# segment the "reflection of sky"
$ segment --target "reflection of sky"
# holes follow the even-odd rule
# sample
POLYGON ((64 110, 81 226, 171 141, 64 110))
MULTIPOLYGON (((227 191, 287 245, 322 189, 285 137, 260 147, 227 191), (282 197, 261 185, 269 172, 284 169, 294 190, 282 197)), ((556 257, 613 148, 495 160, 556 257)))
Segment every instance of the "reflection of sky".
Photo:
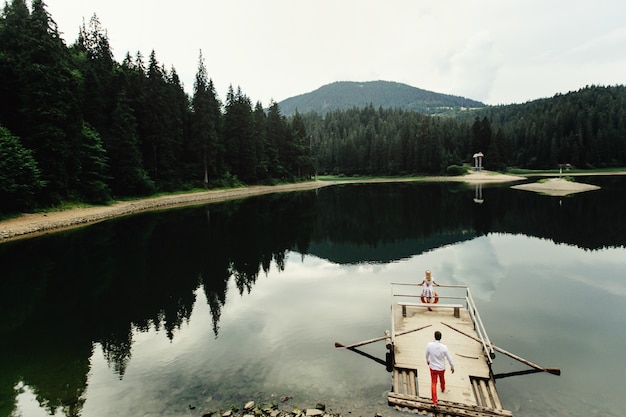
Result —
POLYGON ((418 270, 430 268, 436 281, 447 284, 469 284, 475 299, 489 300, 494 294, 500 281, 506 278, 512 269, 522 268, 529 274, 548 279, 553 279, 559 276, 567 280, 576 280, 614 295, 626 296, 626 257, 624 248, 614 248, 597 251, 588 251, 572 246, 561 244, 557 245, 551 241, 532 237, 492 234, 454 245, 449 245, 415 257, 406 267, 411 268, 414 264, 419 263, 418 270))
MULTIPOLYGON (((17 406, 20 411, 22 416, 35 417, 48 417, 48 412, 40 407, 36 396, 33 392, 30 387, 20 383, 14 389, 19 393, 16 398, 17 406)), ((54 415, 61 417, 66 416, 61 409, 56 409, 54 415)))
MULTIPOLYGON (((555 403, 573 415, 589 411, 586 401, 605 397, 604 415, 625 406, 620 392, 626 368, 618 359, 625 353, 626 335, 622 321, 626 313, 626 258, 624 249, 590 251, 520 235, 491 234, 387 264, 337 265, 312 256, 289 252, 282 272, 272 266, 267 275, 262 272, 249 293, 240 294, 231 279, 217 337, 213 334, 210 312, 202 289, 196 292, 197 300, 190 320, 169 341, 164 330, 135 333, 131 360, 122 380, 108 366, 99 347, 94 349, 84 416, 159 413, 184 416, 189 403, 201 407, 202 411, 213 408, 220 396, 242 396, 240 403, 262 393, 278 396, 300 393, 299 403, 302 407, 320 401, 339 405, 342 401, 385 404, 384 393, 389 388, 390 376, 381 365, 353 353, 333 348, 334 341, 348 344, 381 336, 389 326, 390 282, 419 283, 428 268, 437 281, 443 284, 469 284, 491 338, 500 346, 543 365, 563 368, 563 376, 532 375, 497 382, 517 416, 547 416, 545 405, 555 403)), ((502 373, 526 368, 500 355, 495 362, 502 373)), ((381 342, 362 347, 364 351, 384 360, 385 349, 381 342)))

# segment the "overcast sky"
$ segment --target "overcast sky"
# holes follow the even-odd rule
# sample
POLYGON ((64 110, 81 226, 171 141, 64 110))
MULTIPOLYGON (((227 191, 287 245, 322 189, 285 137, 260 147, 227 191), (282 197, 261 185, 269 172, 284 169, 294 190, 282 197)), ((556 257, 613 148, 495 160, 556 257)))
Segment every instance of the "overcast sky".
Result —
POLYGON ((626 1, 615 0, 262 0, 46 0, 47 7, 68 45, 76 40, 80 24, 96 14, 108 34, 116 60, 120 63, 128 51, 133 57, 138 50, 147 58, 154 49, 158 61, 167 68, 175 68, 187 92, 192 93, 200 49, 204 55, 206 68, 220 98, 224 100, 228 86, 239 87, 254 102, 261 101, 266 107, 272 99, 277 101, 308 92, 335 81, 394 81, 437 92, 462 96, 495 105, 524 102, 576 90, 590 84, 603 85, 626 84, 626 1))

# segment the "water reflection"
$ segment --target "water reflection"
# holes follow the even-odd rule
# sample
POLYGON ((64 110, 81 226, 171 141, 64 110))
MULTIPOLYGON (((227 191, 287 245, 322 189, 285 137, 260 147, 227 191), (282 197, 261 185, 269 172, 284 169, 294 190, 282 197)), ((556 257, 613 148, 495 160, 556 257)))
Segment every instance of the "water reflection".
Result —
POLYGON ((474 199, 473 201, 478 204, 482 204, 484 202, 483 193, 483 183, 479 183, 475 185, 475 192, 474 199))
MULTIPOLYGON (((15 391, 29 391, 50 414, 82 415, 88 395, 89 373, 104 365, 129 389, 133 383, 141 384, 142 376, 128 371, 144 361, 173 361, 168 379, 179 379, 180 353, 167 360, 165 346, 181 342, 181 329, 191 325, 193 314, 203 314, 206 331, 196 330, 203 336, 186 347, 189 353, 211 344, 230 351, 240 343, 231 336, 238 327, 257 336, 246 343, 276 352, 276 347, 269 344, 284 327, 267 324, 292 315, 308 302, 317 309, 329 309, 317 322, 301 317, 300 339, 313 330, 322 334, 330 322, 342 321, 346 337, 351 335, 349 328, 372 313, 372 305, 377 304, 381 322, 372 322, 372 332, 385 328, 389 301, 380 295, 397 276, 415 276, 414 257, 422 257, 420 264, 437 265, 436 272, 450 283, 471 283, 475 297, 488 305, 518 296, 502 297, 502 292, 517 271, 526 271, 515 279, 524 280, 528 276, 554 279, 556 261, 572 262, 580 249, 596 252, 593 272, 581 264, 566 271, 569 282, 592 287, 622 297, 626 294, 621 267, 611 250, 626 245, 626 197, 622 191, 624 182, 608 178, 601 191, 559 199, 509 189, 505 186, 486 186, 479 191, 482 204, 474 204, 477 189, 459 184, 384 184, 331 187, 314 192, 288 193, 126 218, 56 235, 1 245, 0 318, 0 415, 11 415, 20 398, 15 391), (267 299, 245 315, 260 320, 223 326, 227 297, 230 307, 246 308, 234 295, 267 299), (310 278, 290 284, 271 275, 273 270, 284 275, 300 272, 310 278), (528 236, 552 242, 550 249, 518 239, 499 238, 513 235, 528 236), (336 300, 329 299, 330 276, 343 283, 336 300), (386 277, 376 283, 345 285, 352 278, 386 277), (155 349, 158 340, 165 342, 163 349, 155 349), (335 304, 344 306, 339 311, 330 311, 335 304), (349 291, 359 288, 357 298, 349 291), (281 282, 282 289, 268 284, 281 282), (596 273, 602 280, 588 279, 596 273)), ((218 366, 232 366, 231 362, 198 361, 199 370, 185 369, 208 386, 230 384, 239 388, 235 372, 218 366), (206 378, 206 366, 214 370, 215 381, 206 378)), ((243 371, 247 374, 272 373, 297 386, 289 372, 264 356, 254 360, 248 355, 260 355, 258 351, 241 351, 243 371)), ((323 358, 317 358, 318 367, 302 367, 311 374, 298 376, 300 384, 329 377, 323 358)), ((291 346, 278 353, 297 362, 293 352, 308 350, 306 345, 291 346)), ((548 280, 529 283, 534 288, 543 288, 548 280)), ((168 391, 170 384, 154 391, 157 397, 168 391)), ((490 315, 503 317, 502 310, 494 309, 490 315)), ((263 385, 263 380, 246 382, 263 385)), ((284 326, 299 326, 292 321, 284 326)), ((310 357, 320 354, 312 349, 310 357)))

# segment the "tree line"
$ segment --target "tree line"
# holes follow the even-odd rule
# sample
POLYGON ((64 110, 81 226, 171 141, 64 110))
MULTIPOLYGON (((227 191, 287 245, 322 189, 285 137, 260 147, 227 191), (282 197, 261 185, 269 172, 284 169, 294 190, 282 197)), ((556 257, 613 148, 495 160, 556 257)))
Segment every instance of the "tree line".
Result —
POLYGON ((486 169, 504 170, 511 166, 541 170, 567 163, 579 168, 626 167, 626 87, 588 86, 578 91, 517 105, 494 106, 464 111, 453 116, 429 116, 412 111, 368 106, 319 114, 313 112, 284 117, 277 103, 272 102, 267 110, 231 85, 223 104, 217 96, 200 51, 192 96, 185 93, 175 68, 164 68, 153 50, 147 59, 139 52, 116 63, 105 31, 95 15, 80 27, 76 42, 67 47, 42 0, 33 0, 30 9, 24 0, 7 1, 0 19, 0 202, 0 213, 11 213, 73 201, 104 203, 116 198, 203 187, 208 188, 307 179, 318 173, 365 175, 458 174, 475 152, 483 152, 486 169))
POLYGON ((68 47, 61 38, 58 29, 42 0, 33 0, 29 9, 25 0, 13 0, 5 4, 0 20, 0 186, 0 212, 8 213, 59 204, 65 201, 104 203, 113 198, 148 195, 158 191, 170 191, 200 187, 217 187, 259 183, 267 184, 310 178, 313 172, 312 158, 303 123, 298 114, 288 120, 274 102, 266 111, 259 101, 254 105, 241 89, 230 87, 224 103, 217 97, 212 80, 208 77, 201 50, 192 95, 186 94, 174 66, 169 70, 157 61, 155 50, 146 59, 139 51, 132 57, 128 52, 121 64, 114 60, 107 33, 95 15, 80 27, 77 40, 68 47))
POLYGON ((493 106, 461 112, 452 117, 430 116, 405 110, 377 108, 370 106, 330 112, 324 116, 313 112, 302 115, 311 138, 318 172, 351 175, 394 175, 458 173, 460 164, 473 162, 473 155, 480 151, 485 155, 483 167, 503 171, 510 167, 529 169, 554 169, 563 164, 584 169, 626 167, 626 86, 588 86, 578 91, 517 105, 493 106))

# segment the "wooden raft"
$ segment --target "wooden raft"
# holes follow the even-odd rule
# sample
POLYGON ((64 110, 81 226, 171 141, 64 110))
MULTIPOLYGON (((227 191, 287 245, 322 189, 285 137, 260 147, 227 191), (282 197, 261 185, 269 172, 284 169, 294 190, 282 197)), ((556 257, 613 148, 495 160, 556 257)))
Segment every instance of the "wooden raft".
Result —
POLYGON ((510 411, 504 410, 496 389, 490 365, 492 355, 487 355, 482 344, 441 324, 446 323, 468 334, 478 337, 475 327, 476 313, 472 315, 466 307, 456 304, 439 304, 431 305, 431 310, 419 303, 395 301, 392 305, 392 334, 396 335, 406 330, 429 326, 423 330, 405 333, 392 339, 391 349, 393 353, 392 389, 388 396, 388 403, 401 410, 419 410, 443 415, 469 417, 503 416, 508 417, 513 416, 510 411), (432 407, 430 372, 424 356, 427 343, 434 340, 434 333, 438 329, 442 334, 441 342, 447 345, 453 358, 456 373, 452 374, 448 366, 445 374, 446 382, 446 391, 442 393, 438 390, 438 405, 436 409, 432 407))

